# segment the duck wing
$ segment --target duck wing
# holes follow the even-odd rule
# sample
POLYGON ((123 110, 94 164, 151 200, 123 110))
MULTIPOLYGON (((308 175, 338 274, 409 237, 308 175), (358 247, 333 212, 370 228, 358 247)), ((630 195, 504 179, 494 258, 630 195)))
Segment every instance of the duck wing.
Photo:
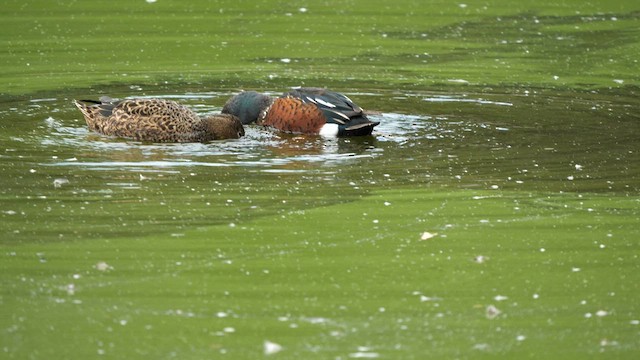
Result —
POLYGON ((370 134, 372 130, 380 122, 375 122, 368 119, 364 113, 362 108, 345 95, 340 93, 321 88, 295 88, 283 95, 298 98, 305 103, 317 106, 323 113, 326 119, 327 123, 333 123, 339 125, 340 130, 339 135, 365 135, 370 134))

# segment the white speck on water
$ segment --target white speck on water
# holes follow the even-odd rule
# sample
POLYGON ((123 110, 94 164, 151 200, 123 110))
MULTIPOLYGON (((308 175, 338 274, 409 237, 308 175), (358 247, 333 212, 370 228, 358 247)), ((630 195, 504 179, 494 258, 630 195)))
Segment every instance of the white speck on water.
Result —
POLYGON ((540 248, 539 252, 540 250, 540 252, 544 252, 547 250, 544 248, 540 248))
POLYGON ((389 206, 392 204, 389 202, 385 201, 384 204, 385 206, 389 206))
POLYGON ((624 80, 620 79, 615 79, 612 81, 618 84, 623 84, 624 82, 624 80))
POLYGON ((458 5, 460 8, 467 8, 468 5, 466 4, 462 3, 458 5))
POLYGON ((539 294, 535 293, 532 295, 533 300, 534 299, 539 299, 539 294))
POLYGON ((79 274, 73 274, 72 277, 74 279, 80 279, 81 277, 81 275, 79 274))
POLYGON ((426 232, 426 231, 422 233, 420 240, 422 240, 422 241, 430 239, 438 235, 436 234, 438 233, 434 233, 426 232))
POLYGON ((420 297, 420 301, 423 302, 432 302, 442 300, 441 298, 435 297, 428 297, 430 296, 421 295, 420 297))
POLYGON ((553 77, 554 80, 558 80, 559 78, 559 76, 555 75, 553 77))
POLYGON ((522 335, 517 335, 516 338, 517 341, 524 341, 526 338, 526 336, 522 335))
POLYGON ((572 181, 574 180, 574 176, 572 174, 571 176, 567 176, 567 180, 572 181))
POLYGON ((119 321, 120 325, 124 326, 128 324, 127 323, 128 321, 126 319, 122 319, 119 321))
POLYGON ((229 227, 234 228, 236 227, 236 224, 234 223, 229 223, 229 227))
POLYGON ((96 263, 95 268, 95 269, 99 271, 104 271, 111 270, 114 268, 111 266, 103 261, 96 263))
POLYGON ((630 321, 631 326, 632 325, 640 325, 640 320, 634 320, 636 319, 630 321))
POLYGON ((283 350, 283 348, 281 345, 274 342, 268 341, 270 340, 265 340, 263 344, 264 354, 267 355, 271 355, 279 352, 283 350))
POLYGON ((308 10, 307 8, 303 7, 299 8, 298 11, 302 13, 306 13, 308 10))
POLYGON ((36 173, 36 170, 34 169, 30 169, 29 172, 32 173, 36 173))
POLYGON ((224 318, 228 317, 228 314, 226 312, 220 311, 216 313, 216 316, 219 318, 224 318))
POLYGON ((233 333, 235 332, 235 328, 231 327, 226 327, 222 330, 226 333, 233 333))
POLYGON ((605 249, 603 248, 607 247, 603 244, 599 244, 599 248, 601 249, 605 249))
POLYGON ((73 284, 68 284, 65 288, 66 291, 68 295, 74 295, 75 293, 75 285, 73 284))
POLYGON ((572 267, 571 271, 574 272, 580 272, 581 270, 581 268, 576 267, 572 267))
POLYGON ((619 344, 617 341, 613 340, 609 340, 605 338, 600 341, 600 346, 604 347, 605 346, 618 346, 619 344))
POLYGON ((378 353, 374 352, 370 352, 358 351, 359 352, 351 353, 349 354, 349 358, 378 358, 380 355, 378 353))
POLYGON ((375 224, 378 224, 379 222, 379 220, 377 219, 375 219, 371 221, 375 224))
POLYGON ((575 168, 577 171, 581 171, 583 168, 583 166, 579 164, 575 164, 575 168))
POLYGON ((495 301, 503 301, 508 299, 508 297, 503 295, 496 295, 494 298, 495 301))
POLYGON ((283 58, 279 60, 283 63, 290 63, 291 61, 291 59, 287 58, 283 58))
POLYGON ((154 3, 158 0, 146 0, 147 3, 154 3))
POLYGON ((479 256, 474 257, 474 262, 481 264, 487 261, 488 259, 488 257, 481 255, 477 255, 479 256))
POLYGON ((463 84, 469 84, 469 81, 462 79, 448 79, 449 82, 463 84))
POLYGON ((594 314, 599 317, 603 317, 609 315, 609 313, 607 311, 603 310, 599 310, 594 314))
POLYGON ((484 343, 474 344, 473 349, 476 350, 485 351, 489 349, 491 347, 488 344, 484 343))
POLYGON ((587 301, 585 300, 581 300, 580 303, 580 305, 586 305, 587 303, 587 301))
POLYGON ((491 320, 492 319, 494 319, 502 313, 500 310, 493 305, 488 305, 485 312, 487 318, 491 320))
POLYGON ((592 316, 592 314, 590 313, 585 313, 584 317, 587 318, 591 318, 592 316))
POLYGON ((482 219, 478 222, 485 224, 491 222, 487 219, 482 219))
POLYGON ((499 189, 499 185, 491 185, 491 187, 489 188, 496 190, 494 189, 499 189))
POLYGON ((56 178, 58 179, 54 179, 53 184, 55 188, 59 188, 63 186, 64 185, 69 184, 69 180, 65 178, 56 178))

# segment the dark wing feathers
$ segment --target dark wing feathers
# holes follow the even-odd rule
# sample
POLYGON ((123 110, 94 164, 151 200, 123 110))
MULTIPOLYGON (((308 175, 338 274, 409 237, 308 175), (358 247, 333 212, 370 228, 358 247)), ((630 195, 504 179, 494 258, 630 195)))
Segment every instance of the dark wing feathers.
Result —
POLYGON ((326 119, 327 123, 334 123, 339 125, 341 129, 341 134, 347 135, 351 132, 355 132, 362 134, 370 133, 374 126, 378 125, 378 122, 370 121, 364 113, 361 107, 357 105, 345 95, 322 88, 296 88, 284 94, 284 96, 290 96, 298 98, 307 103, 313 103, 322 111, 326 119))

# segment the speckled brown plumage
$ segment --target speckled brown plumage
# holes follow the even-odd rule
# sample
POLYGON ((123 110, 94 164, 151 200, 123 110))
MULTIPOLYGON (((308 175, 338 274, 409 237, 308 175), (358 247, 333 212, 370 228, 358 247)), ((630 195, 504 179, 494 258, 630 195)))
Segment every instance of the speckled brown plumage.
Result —
POLYGON ((266 114, 264 118, 259 121, 261 125, 273 127, 282 131, 293 133, 297 133, 318 134, 321 128, 326 122, 323 112, 314 104, 308 104, 297 98, 291 97, 276 98, 266 114))
POLYGON ((204 142, 221 139, 238 138, 244 135, 244 129, 237 117, 227 114, 212 115, 202 118, 188 108, 173 101, 158 99, 131 99, 116 101, 106 98, 99 101, 73 101, 82 113, 90 130, 107 135, 144 141, 155 142, 204 142))

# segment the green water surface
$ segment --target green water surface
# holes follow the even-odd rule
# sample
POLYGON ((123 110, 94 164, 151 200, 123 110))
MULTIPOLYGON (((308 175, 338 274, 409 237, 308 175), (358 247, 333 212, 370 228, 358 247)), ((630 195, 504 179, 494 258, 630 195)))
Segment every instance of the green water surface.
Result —
POLYGON ((640 123, 639 110, 640 8, 634 1, 558 2, 333 1, 306 3, 287 1, 138 1, 98 2, 66 1, 6 1, 0 14, 4 28, 0 36, 0 357, 8 359, 159 359, 258 358, 307 359, 636 358, 640 355, 640 123), (329 87, 344 92, 381 122, 372 137, 337 139, 290 135, 249 125, 243 139, 202 144, 149 144, 110 138, 89 132, 70 100, 108 95, 116 97, 163 97, 180 101, 202 114, 219 111, 226 100, 241 89, 255 89, 275 94, 296 85, 329 87))

